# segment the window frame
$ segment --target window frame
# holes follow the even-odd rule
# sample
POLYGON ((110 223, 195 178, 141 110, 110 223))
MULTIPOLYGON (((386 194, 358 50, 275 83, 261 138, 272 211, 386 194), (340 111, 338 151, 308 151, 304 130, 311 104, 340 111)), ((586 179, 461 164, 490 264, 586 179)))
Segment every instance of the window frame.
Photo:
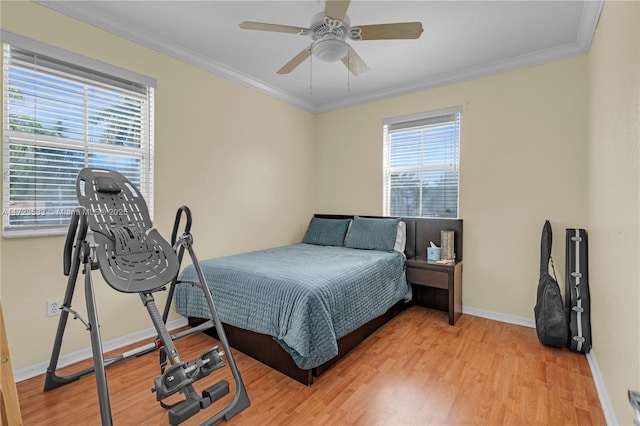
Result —
MULTIPOLYGON (((44 148, 37 153, 44 157, 55 154, 55 150, 80 153, 75 165, 82 163, 82 167, 106 167, 95 164, 101 161, 107 164, 103 156, 108 158, 121 157, 123 162, 119 167, 127 167, 127 163, 135 165, 133 173, 139 174, 140 184, 139 189, 145 198, 152 218, 154 201, 154 109, 156 80, 152 78, 27 38, 1 29, 2 53, 3 114, 2 135, 3 150, 2 217, 2 238, 10 238, 65 235, 68 227, 66 216, 70 216, 75 207, 67 208, 61 197, 45 210, 39 208, 35 198, 30 209, 24 209, 28 224, 12 224, 11 220, 22 213, 11 214, 10 164, 14 164, 9 155, 11 146, 20 145, 44 148), (139 107, 139 134, 135 136, 134 146, 127 146, 126 141, 118 144, 92 140, 90 132, 84 132, 79 138, 62 137, 50 134, 10 130, 9 109, 9 75, 6 55, 12 49, 49 58, 60 64, 69 75, 69 81, 118 97, 138 96, 140 100, 139 107), (58 215, 62 224, 38 224, 35 217, 47 214, 52 222, 58 215), (128 89, 127 83, 136 88, 137 93, 128 89)), ((81 115, 86 130, 91 116, 86 109, 81 115)), ((60 157, 64 166, 71 166, 74 161, 69 157, 60 157)), ((124 117, 131 124, 130 117, 127 113, 124 117)), ((103 130, 100 137, 106 137, 107 133, 103 130)), ((86 92, 84 98, 85 106, 88 101, 86 92)), ((48 73, 55 78, 67 79, 48 73)), ((17 66, 26 69, 24 65, 17 66)))
POLYGON ((462 106, 454 106, 446 108, 383 119, 383 214, 387 216, 394 215, 391 211, 391 177, 393 173, 416 173, 420 174, 418 209, 420 214, 414 217, 441 218, 459 218, 460 192, 460 177, 459 173, 460 165, 460 151, 462 106), (391 133, 409 132, 416 129, 425 128, 429 124, 438 124, 438 120, 442 119, 441 124, 452 121, 446 117, 456 116, 457 144, 453 153, 456 161, 448 163, 443 162, 437 163, 425 162, 422 155, 424 151, 420 149, 420 164, 391 167, 391 133), (456 203, 456 216, 445 216, 439 215, 433 216, 424 214, 422 196, 423 190, 426 186, 422 180, 423 173, 431 171, 455 170, 457 174, 456 203), (419 126, 411 123, 429 123, 419 126), (398 127, 398 130, 389 130, 390 127, 398 127))

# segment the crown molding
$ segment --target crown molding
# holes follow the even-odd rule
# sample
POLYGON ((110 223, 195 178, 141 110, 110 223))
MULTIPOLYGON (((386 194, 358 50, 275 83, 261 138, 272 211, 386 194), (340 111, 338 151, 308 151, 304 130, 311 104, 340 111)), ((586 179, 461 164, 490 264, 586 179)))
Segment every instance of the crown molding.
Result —
POLYGON ((457 71, 437 75, 405 85, 395 86, 381 91, 371 92, 361 96, 352 96, 339 101, 325 104, 318 107, 318 113, 322 113, 385 99, 396 96, 404 95, 425 90, 498 74, 568 58, 586 53, 575 43, 564 45, 500 61, 494 62, 457 71))
POLYGON ((586 54, 589 49, 605 0, 589 0, 585 1, 575 42, 503 60, 431 77, 411 83, 392 87, 362 95, 350 96, 336 102, 330 102, 318 105, 254 78, 238 70, 195 52, 183 46, 125 23, 110 19, 89 3, 85 2, 81 13, 68 3, 48 0, 34 0, 34 2, 129 40, 136 43, 267 95, 312 113, 322 113, 407 94, 528 67, 586 54))
POLYGON ((585 2, 582 14, 576 42, 585 53, 589 52, 590 45, 594 34, 597 27, 604 3, 604 0, 591 0, 585 2))
POLYGON ((32 0, 36 3, 131 41, 156 51, 224 78, 255 90, 312 113, 316 113, 316 106, 309 102, 292 94, 247 75, 238 70, 195 52, 181 45, 126 23, 111 19, 88 2, 83 2, 83 8, 82 13, 73 7, 72 3, 42 0, 32 0))

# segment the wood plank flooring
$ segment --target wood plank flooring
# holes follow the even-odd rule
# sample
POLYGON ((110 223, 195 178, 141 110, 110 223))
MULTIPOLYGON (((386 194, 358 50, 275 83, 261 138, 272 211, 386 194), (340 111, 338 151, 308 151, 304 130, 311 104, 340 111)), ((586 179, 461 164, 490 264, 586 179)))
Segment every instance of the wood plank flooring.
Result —
MULTIPOLYGON (((411 306, 318 379, 314 385, 307 387, 236 351, 234 355, 248 392, 252 405, 229 421, 230 425, 514 425, 606 425, 586 357, 569 351, 545 347, 538 342, 534 329, 463 315, 455 326, 448 326, 446 313, 411 306)), ((43 375, 17 384, 24 425, 91 425, 101 423, 93 375, 46 393, 42 391, 43 375)), ((150 391, 154 377, 159 374, 156 352, 108 368, 107 372, 114 425, 168 425, 167 414, 159 405, 150 391)), ((228 403, 233 395, 233 382, 227 368, 198 382, 195 387, 202 389, 224 378, 232 384, 231 394, 182 424, 198 425, 228 403)), ((191 360, 218 342, 199 333, 177 341, 176 345, 183 360, 191 360)))

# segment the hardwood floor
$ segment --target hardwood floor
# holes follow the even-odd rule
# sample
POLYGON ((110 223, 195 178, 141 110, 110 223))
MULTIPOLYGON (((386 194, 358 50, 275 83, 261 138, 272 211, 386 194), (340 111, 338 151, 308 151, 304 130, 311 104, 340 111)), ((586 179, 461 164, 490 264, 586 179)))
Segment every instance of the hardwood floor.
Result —
MULTIPOLYGON (((229 421, 229 425, 460 425, 464 424, 507 425, 565 424, 574 425, 604 425, 605 421, 585 355, 545 347, 538 342, 534 329, 463 315, 455 326, 448 326, 446 313, 411 306, 318 379, 313 386, 307 387, 236 351, 234 355, 246 385, 252 405, 229 421)), ((100 424, 100 417, 94 376, 89 376, 47 393, 42 392, 43 375, 17 384, 24 425, 77 425, 100 424)), ((114 425, 168 425, 167 415, 150 391, 154 377, 159 374, 156 352, 110 367, 107 371, 114 425)), ((199 390, 225 378, 232 384, 231 394, 182 424, 195 425, 207 419, 229 402, 233 394, 233 382, 226 367, 223 372, 217 372, 195 384, 199 390)), ((181 357, 189 361, 218 342, 199 332, 176 342, 181 357)))

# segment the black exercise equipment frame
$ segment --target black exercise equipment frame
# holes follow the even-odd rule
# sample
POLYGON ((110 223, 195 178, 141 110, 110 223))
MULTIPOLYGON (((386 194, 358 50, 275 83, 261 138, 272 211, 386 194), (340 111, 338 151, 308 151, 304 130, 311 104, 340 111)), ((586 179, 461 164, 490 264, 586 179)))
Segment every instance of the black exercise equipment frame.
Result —
MULTIPOLYGON (((235 384, 234 398, 227 406, 205 421, 202 425, 212 425, 223 419, 228 420, 251 404, 218 315, 208 286, 193 248, 193 237, 190 232, 192 223, 191 211, 185 205, 177 210, 170 245, 151 227, 145 203, 134 216, 141 217, 142 227, 138 227, 127 218, 129 226, 121 226, 113 231, 107 230, 114 242, 118 237, 128 240, 118 248, 133 246, 135 256, 136 245, 147 244, 146 237, 154 238, 152 250, 156 256, 164 249, 169 259, 166 263, 172 278, 160 286, 146 285, 140 291, 110 282, 108 273, 103 272, 104 252, 98 257, 96 250, 98 246, 87 233, 92 223, 89 218, 93 212, 85 206, 77 207, 71 217, 63 251, 63 271, 68 280, 50 360, 45 376, 44 391, 49 391, 77 380, 84 376, 95 372, 102 426, 113 424, 105 369, 127 359, 140 356, 159 348, 161 375, 155 378, 152 390, 163 408, 169 410, 169 423, 176 426, 229 392, 229 383, 223 380, 206 389, 199 396, 192 384, 227 364, 221 358, 226 356, 235 384), (130 293, 138 293, 150 316, 158 336, 154 341, 110 358, 104 358, 91 271, 100 269, 108 284, 117 290, 130 293), (212 318, 199 326, 171 335, 166 327, 175 285, 179 284, 178 275, 186 249, 200 281, 181 284, 198 286, 203 290, 212 318), (90 333, 93 358, 93 366, 62 376, 56 375, 64 333, 70 314, 81 321, 90 333), (217 346, 205 352, 196 361, 182 362, 172 341, 212 327, 216 329, 224 351, 219 351, 217 346), (84 273, 85 298, 88 319, 84 319, 71 305, 80 269, 84 273), (153 293, 168 288, 169 292, 162 316, 155 303, 153 293), (163 403, 163 399, 178 392, 184 394, 185 399, 173 405, 163 403), (182 235, 178 235, 182 215, 186 216, 186 223, 182 235), (167 355, 171 365, 167 368, 167 355)), ((78 197, 82 204, 87 179, 94 187, 110 196, 130 189, 129 196, 135 198, 133 204, 144 202, 131 183, 123 176, 112 170, 86 168, 79 173, 77 185, 78 197), (112 179, 107 185, 95 181, 112 179)), ((99 224, 92 228, 95 237, 104 241, 104 227, 99 224)), ((117 247, 112 253, 115 260, 117 255, 117 247)))

